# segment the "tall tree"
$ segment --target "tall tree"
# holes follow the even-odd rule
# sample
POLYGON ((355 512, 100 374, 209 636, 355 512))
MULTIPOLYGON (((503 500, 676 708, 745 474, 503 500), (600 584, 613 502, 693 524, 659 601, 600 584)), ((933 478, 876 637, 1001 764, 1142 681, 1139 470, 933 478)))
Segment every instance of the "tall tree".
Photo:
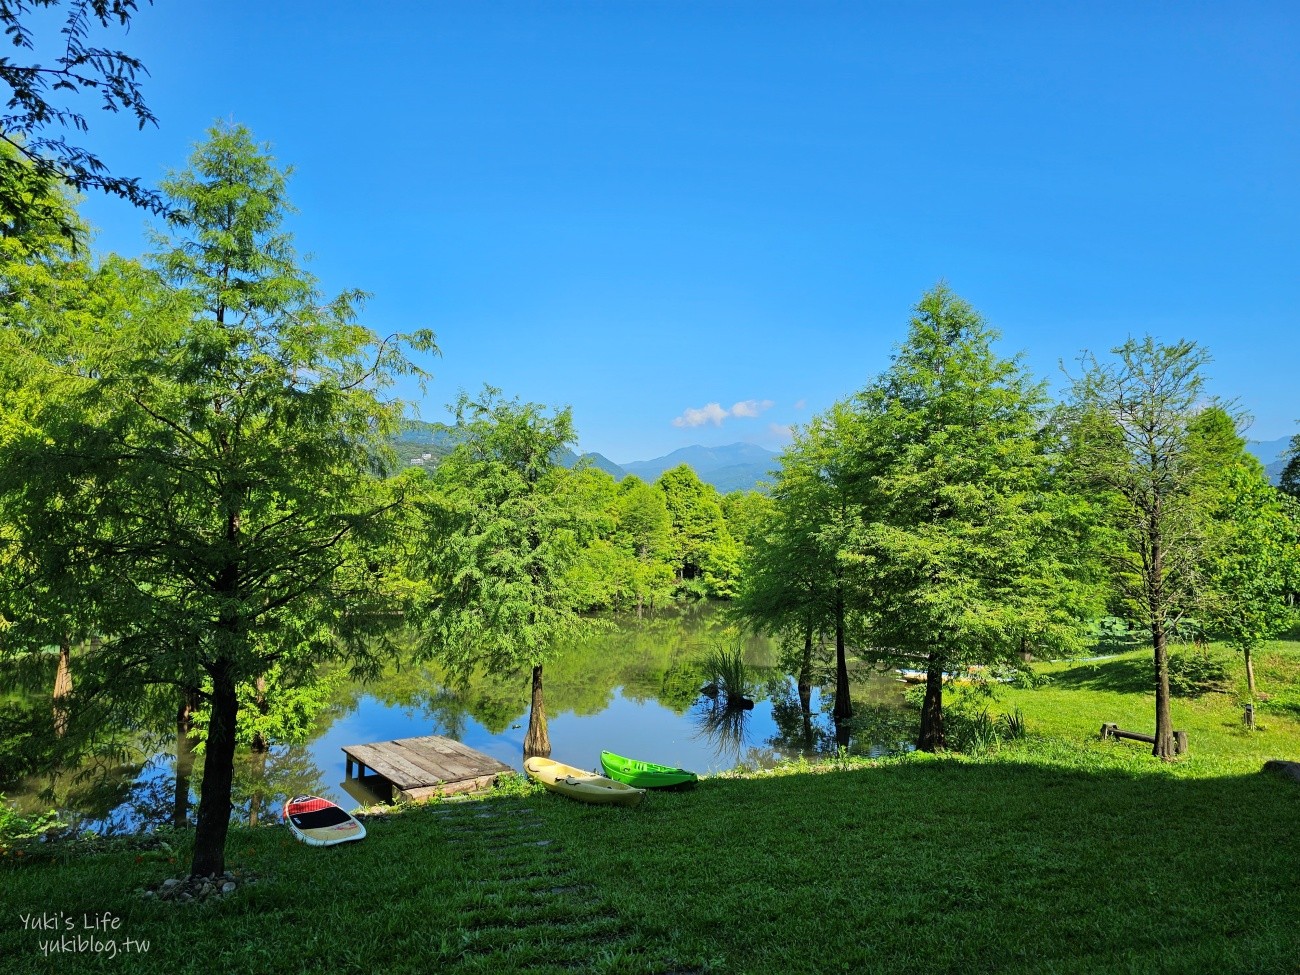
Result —
POLYGON ((556 462, 559 452, 576 440, 568 408, 548 416, 541 406, 502 399, 499 390, 488 388, 477 402, 462 394, 455 410, 462 442, 436 467, 427 515, 430 534, 422 563, 430 588, 427 617, 430 650, 464 680, 477 668, 498 674, 529 672, 532 706, 523 750, 530 755, 550 754, 543 694, 544 665, 563 649, 563 643, 587 627, 571 573, 590 531, 591 520, 583 509, 579 475, 556 462))
POLYGON ((647 605, 653 609, 658 602, 666 601, 670 597, 674 575, 668 556, 672 524, 663 492, 632 474, 619 482, 615 505, 617 520, 615 539, 634 559, 630 587, 639 617, 647 605))
POLYGON ((1250 453, 1233 417, 1222 408, 1212 407, 1201 412, 1189 426, 1189 445, 1207 471, 1199 492, 1207 523, 1207 587, 1199 602, 1203 628, 1242 653, 1249 699, 1253 703, 1256 693, 1253 653, 1264 641, 1275 638, 1295 623, 1296 614, 1287 597, 1300 577, 1300 504, 1270 484, 1262 464, 1250 453))
POLYGON ((1069 466, 1081 487, 1093 497, 1100 523, 1112 534, 1105 553, 1113 585, 1131 613, 1150 633, 1155 694, 1155 756, 1168 761, 1174 757, 1168 666, 1168 638, 1178 623, 1203 605, 1212 548, 1209 517, 1223 456, 1223 439, 1196 425, 1199 417, 1216 403, 1205 395, 1203 371, 1209 355, 1190 340, 1164 345, 1148 336, 1113 349, 1114 359, 1106 362, 1085 354, 1082 374, 1073 382, 1069 466))
POLYGON ((1300 434, 1292 437, 1285 455, 1286 461, 1279 479, 1279 488, 1284 492, 1294 498, 1300 499, 1300 434))
POLYGON ((717 490, 701 481, 692 468, 683 464, 662 473, 656 483, 664 495, 672 526, 670 546, 679 583, 700 585, 707 595, 727 598, 734 595, 740 552, 727 527, 717 490))
POLYGON ((195 876, 222 872, 229 817, 240 687, 284 664, 348 658, 359 671, 374 667, 383 643, 368 638, 390 625, 396 583, 379 551, 390 538, 404 500, 407 477, 386 479, 375 461, 400 422, 402 403, 382 398, 395 373, 417 373, 404 349, 435 350, 427 332, 382 339, 356 321, 359 292, 323 301, 313 278, 299 266, 282 222, 288 209, 285 174, 242 126, 216 126, 191 157, 190 168, 168 178, 163 191, 184 220, 158 239, 155 275, 122 272, 117 290, 131 299, 105 304, 104 347, 88 346, 58 368, 68 377, 58 395, 33 412, 29 430, 7 442, 0 464, 0 498, 21 512, 42 565, 60 563, 60 584, 80 584, 105 638, 98 653, 82 659, 106 689, 161 683, 203 694, 209 709, 204 770, 191 871, 195 876))
POLYGON ((1071 553, 1061 545, 1055 528, 1050 443, 1043 435, 1045 395, 1017 359, 999 358, 991 347, 997 335, 970 305, 941 285, 923 296, 890 368, 855 398, 856 429, 845 441, 861 514, 844 558, 861 576, 854 592, 878 658, 919 663, 928 675, 917 748, 930 751, 944 746, 943 675, 961 666, 1013 660, 1027 641, 1041 649, 1070 644, 1078 628, 1069 610, 1073 589, 1066 566, 1071 553))
POLYGON ((846 475, 842 445, 847 414, 842 403, 798 432, 782 456, 772 493, 774 514, 768 530, 756 537, 744 566, 737 612, 752 624, 777 636, 797 653, 798 687, 805 708, 810 694, 814 639, 817 634, 833 634, 835 649, 835 719, 840 723, 853 716, 847 661, 849 616, 847 567, 841 559, 856 508, 846 475))

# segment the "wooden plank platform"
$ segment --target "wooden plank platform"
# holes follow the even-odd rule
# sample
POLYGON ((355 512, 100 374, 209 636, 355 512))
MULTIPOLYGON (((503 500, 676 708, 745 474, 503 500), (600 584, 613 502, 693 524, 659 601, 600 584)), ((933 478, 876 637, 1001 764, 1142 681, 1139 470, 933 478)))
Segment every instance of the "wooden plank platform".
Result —
POLYGON ((500 773, 513 771, 510 767, 493 758, 446 737, 426 736, 381 742, 343 746, 346 759, 345 778, 352 778, 354 766, 359 779, 367 768, 390 783, 396 798, 408 801, 483 789, 492 785, 500 773))

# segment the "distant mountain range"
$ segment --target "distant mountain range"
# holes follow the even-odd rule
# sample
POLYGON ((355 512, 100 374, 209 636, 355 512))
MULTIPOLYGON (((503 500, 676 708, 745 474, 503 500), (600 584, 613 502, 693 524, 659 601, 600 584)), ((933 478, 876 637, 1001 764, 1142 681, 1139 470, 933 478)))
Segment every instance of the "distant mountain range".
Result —
MULTIPOLYGON (((750 443, 734 443, 718 447, 690 446, 681 448, 661 457, 617 463, 599 453, 591 452, 580 454, 565 449, 557 460, 566 466, 572 466, 582 460, 620 480, 630 474, 652 483, 665 471, 682 464, 690 466, 701 480, 712 485, 721 492, 758 489, 761 482, 771 480, 778 456, 768 449, 750 443)), ((414 463, 434 464, 454 448, 456 441, 455 429, 445 424, 412 421, 396 439, 395 445, 400 454, 414 463)), ((1274 440, 1248 442, 1247 449, 1260 460, 1272 482, 1277 483, 1285 462, 1283 456, 1290 443, 1289 436, 1274 440)))
POLYGON ((729 445, 713 447, 693 446, 681 448, 661 457, 650 460, 625 462, 620 465, 624 472, 635 475, 646 481, 654 481, 665 471, 682 464, 691 467, 703 482, 710 483, 722 493, 738 490, 754 490, 762 480, 771 480, 773 470, 776 466, 776 454, 762 447, 747 443, 734 443, 729 445))
MULTIPOLYGON (((580 454, 565 450, 558 460, 566 466, 572 466, 582 459, 619 480, 631 473, 650 483, 665 471, 681 464, 689 465, 701 479, 724 493, 736 490, 755 490, 762 481, 771 479, 778 455, 767 449, 748 442, 715 447, 693 446, 681 448, 658 458, 617 463, 599 453, 591 452, 580 454)), ((411 421, 395 442, 398 452, 413 463, 435 463, 454 448, 456 441, 454 429, 446 424, 411 421)), ((1274 440, 1248 442, 1247 449, 1262 462, 1271 481, 1277 483, 1285 463, 1284 454, 1290 443, 1289 436, 1274 440)))
MULTIPOLYGON (((760 481, 769 480, 776 465, 776 453, 746 442, 716 447, 692 446, 678 449, 667 455, 649 460, 616 463, 601 454, 593 452, 578 454, 566 449, 557 459, 570 468, 582 460, 619 480, 631 474, 652 483, 665 471, 682 464, 690 466, 701 480, 712 485, 722 493, 757 489, 760 481)), ((445 424, 411 421, 395 441, 394 445, 400 455, 413 464, 435 464, 455 447, 457 440, 454 428, 445 424)))
POLYGON ((1279 480, 1285 464, 1284 454, 1290 445, 1290 437, 1284 437, 1276 440, 1266 441, 1251 441, 1247 443, 1247 450, 1257 457, 1264 466, 1271 482, 1276 485, 1279 480))

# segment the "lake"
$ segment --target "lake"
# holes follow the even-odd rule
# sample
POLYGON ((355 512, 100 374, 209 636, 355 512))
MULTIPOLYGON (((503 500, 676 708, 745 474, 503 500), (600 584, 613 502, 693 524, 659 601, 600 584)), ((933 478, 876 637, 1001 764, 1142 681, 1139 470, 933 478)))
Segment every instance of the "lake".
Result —
MULTIPOLYGON (((813 689, 807 709, 801 707, 794 680, 780 666, 780 650, 770 638, 734 636, 716 607, 703 606, 644 619, 624 619, 571 646, 544 669, 545 705, 554 760, 596 770, 602 750, 709 774, 741 767, 766 767, 792 757, 834 754, 840 746, 830 714, 829 671, 813 689), (752 710, 726 710, 700 691, 709 678, 700 661, 710 648, 740 642, 749 672, 752 710)), ((510 679, 480 677, 453 691, 435 665, 395 667, 373 683, 341 682, 306 742, 237 756, 234 817, 252 823, 277 813, 287 795, 310 793, 325 796, 349 808, 382 800, 354 780, 345 780, 342 746, 433 734, 448 736, 522 771, 530 683, 526 673, 510 679)), ((197 769, 178 793, 175 740, 141 753, 140 760, 78 784, 72 774, 30 782, 8 796, 26 810, 46 806, 36 794, 51 787, 57 804, 82 827, 105 833, 132 831, 195 814, 197 769)), ((846 747, 854 753, 875 754, 905 747, 902 688, 893 674, 866 669, 855 673, 851 695, 860 716, 872 716, 847 735, 846 747)))

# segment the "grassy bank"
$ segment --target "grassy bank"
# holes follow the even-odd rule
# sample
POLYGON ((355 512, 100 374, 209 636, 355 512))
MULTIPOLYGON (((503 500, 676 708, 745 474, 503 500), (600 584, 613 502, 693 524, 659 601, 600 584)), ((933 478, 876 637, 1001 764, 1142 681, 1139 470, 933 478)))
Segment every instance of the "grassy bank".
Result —
MULTIPOLYGON (((799 768, 705 781, 690 792, 655 794, 635 810, 590 808, 526 788, 483 802, 431 805, 374 819, 365 842, 322 851, 296 844, 281 827, 235 831, 229 846, 231 865, 257 873, 260 881, 217 903, 183 906, 143 900, 131 890, 178 872, 161 853, 119 852, 0 867, 0 965, 13 972, 268 972, 274 970, 510 972, 1268 972, 1295 971, 1300 957, 1300 899, 1294 868, 1300 857, 1300 784, 1258 770, 1264 757, 1300 759, 1300 724, 1286 706, 1261 714, 1262 732, 1246 733, 1231 693, 1176 702, 1175 724, 1189 731, 1191 754, 1171 767, 1153 762, 1144 745, 1096 741, 1102 720, 1146 729, 1151 699, 1129 681, 1144 659, 1137 656, 1053 667, 1051 685, 1003 694, 993 707, 1023 709, 1031 735, 980 760, 916 756, 868 765, 799 768), (121 926, 99 935, 118 950, 43 955, 39 944, 63 933, 24 929, 21 915, 55 913, 81 923, 107 911, 121 926), (149 942, 148 953, 125 954, 126 938, 149 942)), ((1291 667, 1298 647, 1275 647, 1266 666, 1291 667)))

